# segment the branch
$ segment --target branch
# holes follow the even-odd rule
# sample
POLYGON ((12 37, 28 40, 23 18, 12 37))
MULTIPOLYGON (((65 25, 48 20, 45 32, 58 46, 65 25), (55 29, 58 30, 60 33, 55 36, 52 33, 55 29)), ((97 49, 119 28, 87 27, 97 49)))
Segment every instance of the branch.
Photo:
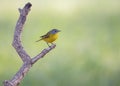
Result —
POLYGON ((45 49, 39 54, 33 58, 31 60, 32 65, 33 64, 41 58, 43 57, 50 51, 57 46, 53 44, 51 46, 46 49, 45 49))
POLYGON ((23 9, 19 9, 20 15, 20 16, 16 24, 14 35, 13 42, 12 44, 18 54, 23 62, 23 64, 16 74, 14 75, 12 79, 8 80, 6 80, 3 82, 4 86, 18 86, 23 79, 26 74, 27 74, 29 70, 32 66, 33 64, 37 62, 40 58, 44 57, 47 53, 56 47, 56 46, 57 45, 53 44, 49 47, 45 49, 33 58, 30 57, 24 49, 23 45, 22 47, 20 36, 22 32, 24 24, 25 24, 26 18, 29 12, 32 5, 32 4, 28 2, 24 7, 23 9))
POLYGON ((31 3, 27 3, 24 7, 23 9, 19 9, 20 15, 20 16, 17 22, 15 29, 13 43, 12 44, 18 54, 21 58, 23 62, 25 62, 31 59, 30 58, 30 57, 23 48, 22 44, 21 43, 20 36, 23 29, 24 24, 26 20, 26 17, 29 11, 30 11, 30 7, 32 6, 31 3))

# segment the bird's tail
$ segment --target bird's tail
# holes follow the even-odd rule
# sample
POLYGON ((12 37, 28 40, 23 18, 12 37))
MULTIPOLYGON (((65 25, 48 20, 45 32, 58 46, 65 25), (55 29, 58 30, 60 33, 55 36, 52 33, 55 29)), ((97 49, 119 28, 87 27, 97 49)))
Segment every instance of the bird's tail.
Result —
POLYGON ((40 39, 35 42, 38 42, 42 40, 43 39, 40 39))

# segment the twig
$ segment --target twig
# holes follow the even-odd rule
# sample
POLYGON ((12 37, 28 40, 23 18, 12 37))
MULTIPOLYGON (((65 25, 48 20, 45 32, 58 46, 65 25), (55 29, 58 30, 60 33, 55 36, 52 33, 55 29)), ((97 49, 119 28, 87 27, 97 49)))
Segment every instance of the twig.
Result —
POLYGON ((50 51, 57 46, 53 44, 51 46, 46 49, 45 49, 39 54, 33 58, 31 60, 32 65, 33 64, 41 58, 43 57, 50 51))
POLYGON ((26 18, 29 12, 32 5, 32 4, 28 2, 24 7, 23 9, 19 9, 20 15, 20 16, 17 22, 15 29, 13 42, 12 44, 18 54, 23 62, 23 65, 22 66, 18 71, 13 77, 11 80, 5 80, 3 84, 5 85, 3 86, 18 86, 23 79, 24 77, 27 73, 34 63, 36 63, 39 59, 43 57, 50 51, 56 47, 56 45, 54 45, 54 44, 49 47, 45 49, 36 56, 33 58, 30 57, 24 49, 24 48, 21 43, 20 36, 22 32, 24 24, 25 24, 26 18))

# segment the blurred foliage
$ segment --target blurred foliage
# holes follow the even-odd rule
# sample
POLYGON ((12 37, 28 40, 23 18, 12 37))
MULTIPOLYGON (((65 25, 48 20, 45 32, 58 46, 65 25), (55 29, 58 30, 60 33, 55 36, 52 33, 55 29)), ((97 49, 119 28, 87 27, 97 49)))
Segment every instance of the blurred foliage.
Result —
MULTIPOLYGON (((61 31, 59 38, 56 42, 57 46, 54 50, 49 53, 42 59, 34 65, 23 81, 22 80, 21 86, 120 86, 120 67, 119 69, 120 61, 120 39, 119 41, 120 33, 120 0, 42 0, 44 1, 36 0, 29 0, 33 5, 27 19, 22 35, 22 42, 25 49, 33 58, 37 54, 43 49, 47 47, 46 43, 41 41, 42 42, 37 43, 34 41, 38 40, 40 35, 42 35, 51 29, 54 28, 60 29, 61 31)), ((5 0, 1 0, 0 7, 1 5, 0 12, 0 40, 1 38, 0 45, 0 82, 5 81, 3 80, 9 79, 13 76, 22 64, 22 62, 12 46, 11 45, 13 39, 13 35, 16 22, 19 16, 17 8, 22 7, 28 1, 18 1, 14 0, 10 1, 5 0)), ((0 86, 2 86, 2 82, 1 84, 0 86)))

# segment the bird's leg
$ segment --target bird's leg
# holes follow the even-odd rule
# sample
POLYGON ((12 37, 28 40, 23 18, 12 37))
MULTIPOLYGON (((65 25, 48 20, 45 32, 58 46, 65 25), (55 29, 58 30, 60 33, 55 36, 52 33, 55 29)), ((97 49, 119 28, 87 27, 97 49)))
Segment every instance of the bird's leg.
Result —
POLYGON ((48 42, 46 42, 48 46, 49 48, 50 46, 48 42))
POLYGON ((50 43, 53 45, 54 45, 54 43, 50 43))
POLYGON ((56 45, 53 43, 51 43, 51 45, 56 45))

